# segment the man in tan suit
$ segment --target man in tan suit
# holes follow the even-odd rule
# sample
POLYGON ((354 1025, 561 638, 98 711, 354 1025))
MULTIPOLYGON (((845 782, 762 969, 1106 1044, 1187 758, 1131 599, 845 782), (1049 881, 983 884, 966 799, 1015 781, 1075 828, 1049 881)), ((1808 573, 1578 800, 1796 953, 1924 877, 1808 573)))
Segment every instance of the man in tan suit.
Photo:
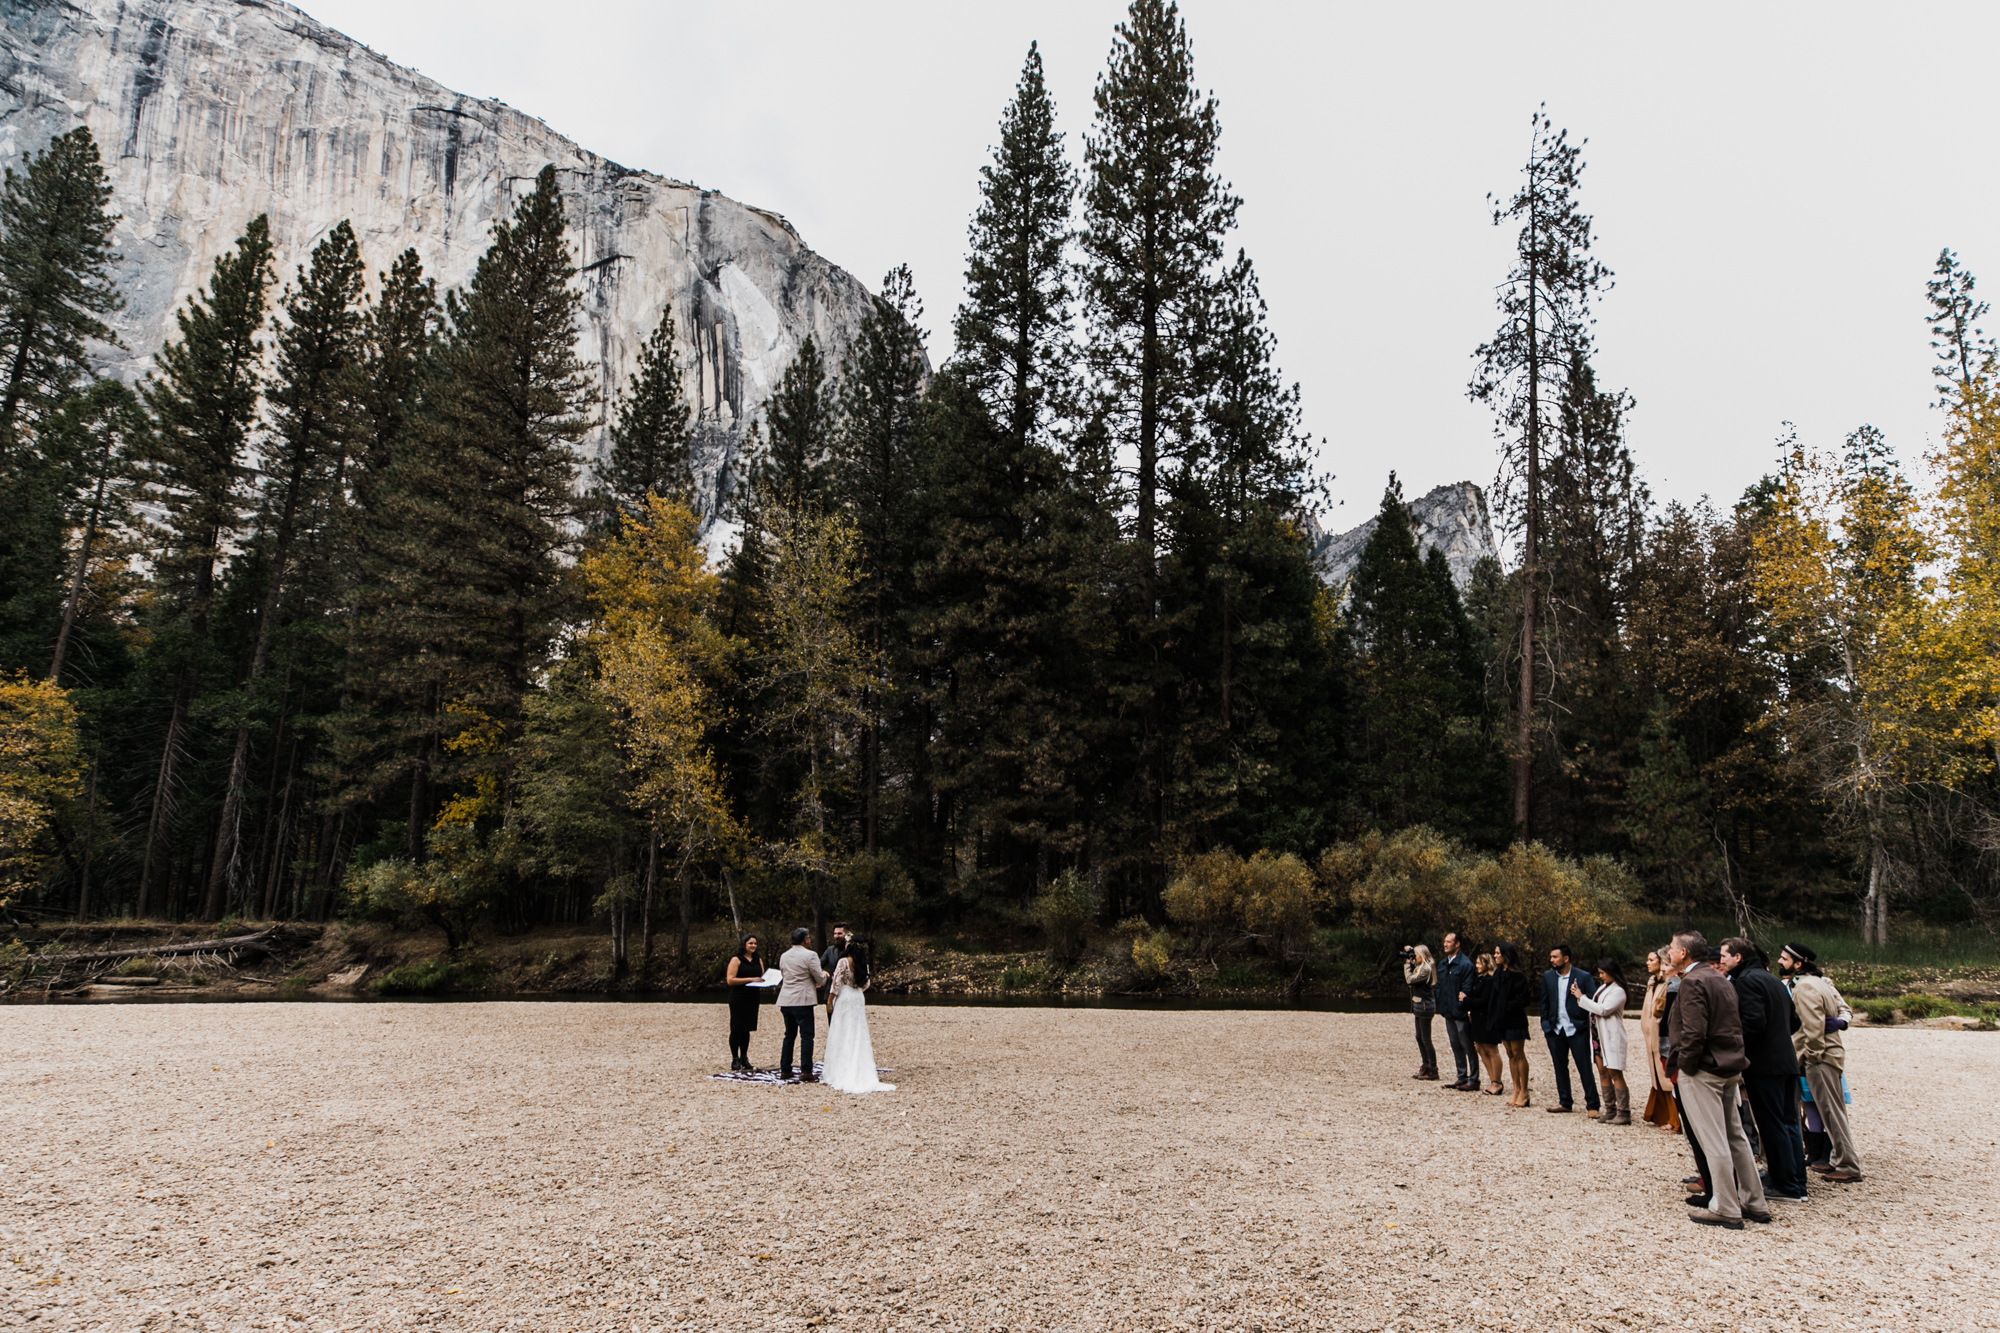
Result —
POLYGON ((1791 942, 1780 955, 1780 965, 1792 989, 1792 998, 1800 1023, 1792 1038, 1801 1071, 1832 1147, 1830 1163, 1818 1172, 1826 1180, 1843 1183, 1864 1179, 1846 1112, 1843 1087, 1844 1041, 1840 1034, 1851 1012, 1837 990, 1816 965, 1816 953, 1808 946, 1791 942))
POLYGON ((803 1082, 815 1082, 814 1053, 817 988, 826 984, 828 977, 818 957, 810 947, 810 931, 802 927, 792 932, 792 945, 779 959, 780 987, 776 1002, 785 1022, 779 1074, 781 1079, 788 1080, 793 1076, 794 1038, 802 1039, 799 1079, 803 1082))

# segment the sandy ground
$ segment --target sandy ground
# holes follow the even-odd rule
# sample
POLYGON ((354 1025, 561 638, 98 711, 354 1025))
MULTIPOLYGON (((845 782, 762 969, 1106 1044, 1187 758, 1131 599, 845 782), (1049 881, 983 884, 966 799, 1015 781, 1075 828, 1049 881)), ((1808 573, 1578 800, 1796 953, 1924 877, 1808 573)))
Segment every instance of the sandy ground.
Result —
MULTIPOLYGON (((67 1329, 932 1329, 1600 1329, 1660 1327, 1952 1330, 2000 1327, 2000 1037, 1893 1029, 1851 1033, 1850 1072, 1866 1183, 1815 1186, 1813 1200, 1739 1233, 1688 1225, 1678 1179, 1689 1170, 1679 1139, 1639 1125, 1625 1130, 1416 1082, 1407 1018, 1387 1015, 875 1006, 876 1050, 900 1090, 867 1098, 707 1081, 727 1058, 720 1006, 579 1003, 271 1004, 4 1008, 0 1017, 0 1324, 67 1329)), ((767 1021, 752 1055, 773 1063, 777 1039, 767 1021)), ((1535 1064, 1537 1103, 1552 1087, 1545 1053, 1535 1064)))

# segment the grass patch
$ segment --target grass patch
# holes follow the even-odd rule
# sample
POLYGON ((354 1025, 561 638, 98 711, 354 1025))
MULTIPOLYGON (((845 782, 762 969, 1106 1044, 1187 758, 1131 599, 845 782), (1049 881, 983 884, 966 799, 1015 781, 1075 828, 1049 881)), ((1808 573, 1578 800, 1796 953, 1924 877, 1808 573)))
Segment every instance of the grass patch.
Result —
POLYGON ((1990 1003, 1963 1004, 1935 994, 1914 993, 1905 995, 1875 997, 1851 1001, 1852 1008, 1867 1015, 1871 1021, 1888 1024, 1954 1015, 1976 1018, 1989 1025, 2000 1018, 2000 1005, 1990 1003))
POLYGON ((373 989, 380 994, 406 994, 423 995, 476 988, 484 970, 477 963, 463 964, 440 960, 433 960, 423 963, 391 969, 373 983, 373 989))
POLYGON ((159 977, 163 971, 162 962, 155 956, 141 956, 126 960, 113 969, 112 975, 127 977, 159 977))
MULTIPOLYGON (((1863 943, 1857 931, 1816 926, 1768 924, 1752 932, 1750 938, 1774 958, 1787 942, 1799 942, 1817 951, 1819 965, 1863 965, 1871 967, 1870 982, 1886 986, 1910 984, 1921 970, 2000 966, 2000 940, 1978 926, 1934 926, 1908 922, 1894 922, 1888 944, 1877 946, 1863 943)), ((1642 917, 1615 931, 1607 942, 1610 952, 1640 962, 1647 951, 1666 943, 1673 933, 1685 927, 1679 918, 1664 916, 1642 917)), ((1688 924, 1703 933, 1712 947, 1739 932, 1735 923, 1727 919, 1699 917, 1688 924)))
POLYGON ((1042 988, 1046 980, 1045 973, 1040 969, 1025 967, 1013 967, 1003 971, 1000 977, 1000 986, 1006 990, 1032 990, 1042 988))
POLYGON ((1272 973, 1265 969, 1242 965, 1221 965, 1207 977, 1202 979, 1210 986, 1221 989, 1263 989, 1279 983, 1272 973))

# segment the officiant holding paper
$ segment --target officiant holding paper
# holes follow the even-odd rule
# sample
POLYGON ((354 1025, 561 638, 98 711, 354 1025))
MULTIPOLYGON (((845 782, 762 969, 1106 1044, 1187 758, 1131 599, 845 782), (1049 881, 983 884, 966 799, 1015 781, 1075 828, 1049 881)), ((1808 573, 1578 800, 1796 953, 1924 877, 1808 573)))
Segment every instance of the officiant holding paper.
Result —
POLYGON ((773 999, 776 990, 768 981, 757 938, 753 935, 745 935, 728 964, 726 976, 730 1025, 731 1072, 749 1072, 753 1070, 748 1053, 750 1035, 757 1029, 759 1008, 773 999))

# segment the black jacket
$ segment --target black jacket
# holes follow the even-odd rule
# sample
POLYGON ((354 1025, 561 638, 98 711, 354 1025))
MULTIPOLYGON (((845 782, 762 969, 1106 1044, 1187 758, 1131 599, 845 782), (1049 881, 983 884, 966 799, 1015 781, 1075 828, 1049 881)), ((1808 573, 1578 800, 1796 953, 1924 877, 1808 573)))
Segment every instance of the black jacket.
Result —
POLYGON ((1542 1000, 1540 1012, 1540 1026, 1545 1035, 1555 1032, 1558 1021, 1558 1003, 1565 999, 1569 1000, 1567 1006, 1573 1029, 1580 1033, 1589 1033, 1591 1014, 1568 996, 1567 986, 1573 981, 1584 995, 1593 997, 1598 986, 1594 976, 1572 963, 1567 979, 1552 968, 1545 971, 1542 978, 1542 1000))
POLYGON ((1524 1035, 1528 1026, 1527 1009, 1531 984, 1522 972, 1504 969, 1493 977, 1493 986, 1489 1030, 1494 1034, 1491 1040, 1497 1042, 1505 1041, 1508 1031, 1521 1031, 1524 1035))
POLYGON ((1750 1076, 1796 1078, 1799 1071, 1791 1035, 1801 1024, 1789 992, 1782 982, 1751 958, 1743 960, 1730 975, 1731 984, 1736 991, 1750 1076))

